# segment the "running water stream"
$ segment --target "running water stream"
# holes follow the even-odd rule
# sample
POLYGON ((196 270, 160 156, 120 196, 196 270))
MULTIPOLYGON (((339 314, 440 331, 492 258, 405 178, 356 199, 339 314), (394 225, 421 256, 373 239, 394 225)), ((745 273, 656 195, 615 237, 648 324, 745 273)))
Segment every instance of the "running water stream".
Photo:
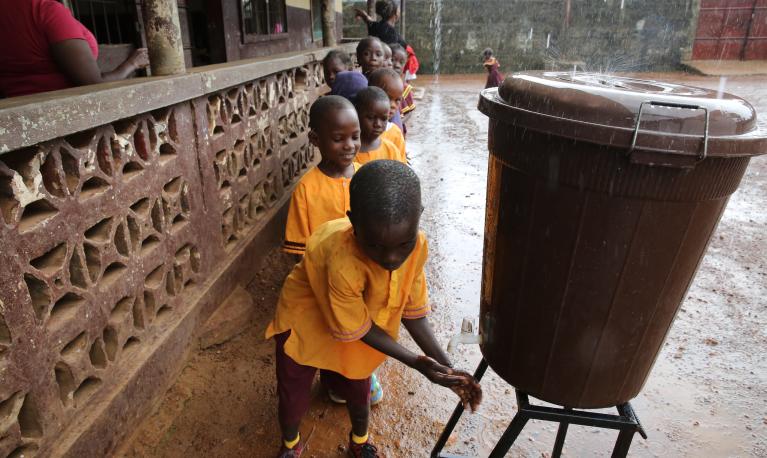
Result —
POLYGON ((434 41, 433 50, 434 54, 433 61, 433 72, 435 76, 435 82, 439 81, 441 57, 442 37, 442 0, 434 0, 432 5, 434 14, 433 24, 434 30, 434 41))

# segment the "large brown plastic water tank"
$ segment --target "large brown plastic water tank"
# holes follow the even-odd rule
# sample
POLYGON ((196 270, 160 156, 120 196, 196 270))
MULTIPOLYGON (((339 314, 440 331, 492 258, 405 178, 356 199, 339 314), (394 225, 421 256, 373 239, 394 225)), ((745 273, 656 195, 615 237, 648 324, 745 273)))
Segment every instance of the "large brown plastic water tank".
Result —
POLYGON ((666 83, 580 73, 521 73, 508 77, 500 88, 482 91, 478 108, 489 117, 489 163, 480 328, 483 356, 500 376, 520 390, 548 402, 574 408, 599 408, 617 405, 634 398, 641 390, 688 289, 730 195, 737 189, 751 156, 767 152, 767 134, 757 126, 754 107, 738 97, 709 90, 666 83))

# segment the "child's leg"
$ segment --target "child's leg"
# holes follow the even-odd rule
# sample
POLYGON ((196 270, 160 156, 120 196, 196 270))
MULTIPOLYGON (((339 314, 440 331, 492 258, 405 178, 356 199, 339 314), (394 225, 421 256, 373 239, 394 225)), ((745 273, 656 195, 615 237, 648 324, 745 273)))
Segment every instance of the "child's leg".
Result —
POLYGON ((310 390, 317 368, 298 364, 284 352, 284 345, 290 334, 289 331, 274 336, 276 344, 276 367, 279 403, 278 414, 283 441, 289 443, 295 441, 298 437, 300 422, 310 406, 310 390))
POLYGON ((362 437, 367 436, 370 407, 370 378, 359 380, 348 379, 337 373, 323 370, 321 374, 323 380, 329 388, 346 399, 346 403, 352 425, 352 431, 355 436, 362 437))

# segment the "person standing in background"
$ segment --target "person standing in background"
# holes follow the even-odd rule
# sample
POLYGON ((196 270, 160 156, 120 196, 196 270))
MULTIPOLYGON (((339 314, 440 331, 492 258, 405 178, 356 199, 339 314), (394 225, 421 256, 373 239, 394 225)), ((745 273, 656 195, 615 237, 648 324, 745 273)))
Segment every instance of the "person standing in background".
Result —
POLYGON ((482 52, 483 60, 483 65, 488 73, 485 89, 486 88, 498 87, 503 81, 503 76, 499 70, 500 65, 496 58, 493 55, 493 51, 491 48, 487 48, 482 52))

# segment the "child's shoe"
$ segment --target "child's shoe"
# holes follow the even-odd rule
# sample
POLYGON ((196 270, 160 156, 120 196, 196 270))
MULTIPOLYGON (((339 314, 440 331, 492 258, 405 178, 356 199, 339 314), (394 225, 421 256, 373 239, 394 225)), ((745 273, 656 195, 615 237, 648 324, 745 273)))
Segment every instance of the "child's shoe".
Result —
MULTIPOLYGON (((371 405, 376 405, 383 400, 383 389, 377 376, 374 372, 371 376, 371 382, 370 401, 371 405)), ((332 391, 333 390, 328 389, 328 395, 331 400, 332 401, 339 404, 345 404, 347 401, 337 394, 332 391)))
POLYGON ((347 451, 348 457, 353 458, 378 458, 379 456, 377 449, 369 440, 362 444, 357 444, 352 440, 350 432, 349 445, 347 451))
POLYGON ((328 387, 327 391, 328 395, 332 402, 339 404, 345 404, 346 400, 339 395, 334 392, 330 389, 328 387))
POLYGON ((371 380, 370 405, 376 405, 383 401, 383 389, 377 376, 374 372, 371 376, 371 380))
POLYGON ((299 458, 303 450, 303 444, 298 443, 291 449, 289 449, 283 444, 276 458, 299 458))

